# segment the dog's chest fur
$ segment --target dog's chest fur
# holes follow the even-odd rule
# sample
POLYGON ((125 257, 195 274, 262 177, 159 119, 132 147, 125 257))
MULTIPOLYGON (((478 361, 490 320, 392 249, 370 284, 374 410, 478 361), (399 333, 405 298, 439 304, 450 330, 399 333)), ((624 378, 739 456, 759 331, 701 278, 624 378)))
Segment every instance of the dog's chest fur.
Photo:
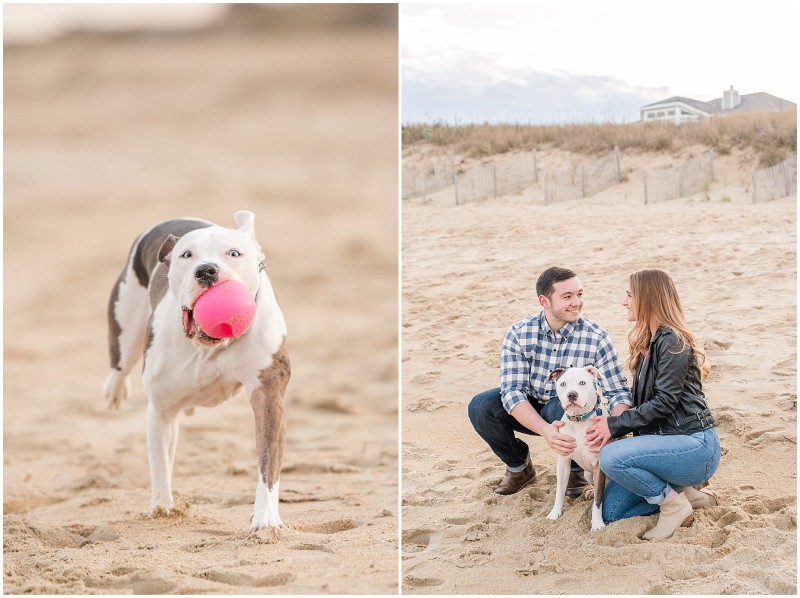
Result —
POLYGON ((591 452, 585 441, 585 432, 592 423, 589 419, 581 422, 575 422, 563 417, 565 424, 561 430, 562 433, 573 437, 576 441, 576 447, 571 456, 572 459, 587 471, 592 471, 599 458, 598 454, 591 452))

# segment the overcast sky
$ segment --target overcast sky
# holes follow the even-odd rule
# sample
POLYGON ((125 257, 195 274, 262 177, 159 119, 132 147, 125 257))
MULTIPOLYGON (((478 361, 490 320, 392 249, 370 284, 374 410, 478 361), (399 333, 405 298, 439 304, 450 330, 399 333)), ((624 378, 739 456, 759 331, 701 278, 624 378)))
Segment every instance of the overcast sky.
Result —
POLYGON ((402 117, 403 124, 441 121, 449 124, 479 122, 561 123, 570 122, 627 122, 638 120, 641 106, 677 95, 705 101, 718 98, 732 85, 741 94, 765 92, 796 103, 798 99, 798 12, 796 0, 674 0, 665 3, 648 0, 541 0, 522 3, 419 3, 403 1, 401 5, 402 117))

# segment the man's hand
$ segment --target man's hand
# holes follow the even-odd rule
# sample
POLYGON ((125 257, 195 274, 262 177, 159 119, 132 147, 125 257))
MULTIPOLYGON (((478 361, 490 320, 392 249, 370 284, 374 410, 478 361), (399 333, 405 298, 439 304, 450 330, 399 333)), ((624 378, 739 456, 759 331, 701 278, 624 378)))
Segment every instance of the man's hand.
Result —
POLYGON ((593 423, 585 432, 585 441, 591 452, 596 454, 600 452, 601 448, 607 444, 612 438, 608 425, 607 416, 593 416, 589 418, 593 423))
POLYGON ((550 424, 543 429, 541 435, 546 441, 552 450, 558 454, 564 456, 569 456, 575 449, 577 445, 576 441, 573 437, 559 433, 560 428, 564 426, 564 422, 559 420, 550 424))

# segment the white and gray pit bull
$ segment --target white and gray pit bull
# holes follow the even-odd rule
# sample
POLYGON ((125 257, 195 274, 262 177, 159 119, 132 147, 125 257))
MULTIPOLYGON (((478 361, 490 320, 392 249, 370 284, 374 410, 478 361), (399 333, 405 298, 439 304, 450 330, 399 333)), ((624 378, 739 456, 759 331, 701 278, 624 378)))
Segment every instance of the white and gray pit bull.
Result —
POLYGON ((602 501, 605 489, 606 477, 600 468, 598 455, 591 452, 584 438, 585 431, 592 423, 588 418, 602 413, 600 400, 595 383, 601 374, 594 367, 589 366, 582 368, 554 369, 549 378, 555 382, 557 394, 565 413, 562 419, 565 425, 559 429, 560 433, 574 437, 577 445, 573 453, 567 456, 558 456, 556 469, 557 477, 556 499, 554 507, 546 518, 553 520, 558 519, 562 513, 568 483, 572 459, 584 469, 587 480, 594 485, 594 495, 591 518, 591 530, 595 531, 605 527, 602 517, 602 501))
POLYGON ((143 351, 144 355, 143 384, 148 397, 147 418, 147 441, 151 482, 151 510, 168 512, 174 507, 171 481, 178 436, 178 413, 198 406, 213 407, 228 399, 244 387, 255 414, 257 485, 250 531, 285 527, 279 515, 279 478, 285 435, 284 393, 290 376, 290 366, 285 342, 286 326, 263 263, 264 257, 254 231, 254 213, 241 210, 234 215, 238 229, 225 228, 203 220, 185 218, 161 222, 142 234, 133 244, 128 261, 111 294, 108 317, 111 371, 102 388, 110 409, 118 409, 130 392, 129 375, 143 351), (192 311, 196 299, 210 287, 227 279, 244 283, 253 294, 257 309, 251 327, 240 338, 218 339, 206 335, 194 322, 192 311))

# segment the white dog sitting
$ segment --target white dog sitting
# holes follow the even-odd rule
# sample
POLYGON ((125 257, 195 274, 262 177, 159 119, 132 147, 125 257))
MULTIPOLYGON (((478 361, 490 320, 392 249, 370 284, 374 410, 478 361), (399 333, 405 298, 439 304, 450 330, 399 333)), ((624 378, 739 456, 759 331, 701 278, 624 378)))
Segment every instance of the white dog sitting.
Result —
POLYGON ((605 527, 602 517, 602 501, 605 488, 606 477, 599 465, 599 456, 590 450, 584 439, 584 432, 591 424, 589 417, 602 414, 600 397, 594 381, 600 377, 599 371, 592 366, 554 370, 549 377, 555 382, 557 395, 565 413, 562 419, 565 425, 560 429, 560 433, 574 437, 577 445, 573 453, 567 456, 559 455, 556 468, 557 478, 556 499, 554 507, 546 518, 553 520, 558 519, 562 513, 570 471, 572 459, 584 469, 588 481, 594 484, 594 496, 591 519, 591 530, 594 531, 605 527))

